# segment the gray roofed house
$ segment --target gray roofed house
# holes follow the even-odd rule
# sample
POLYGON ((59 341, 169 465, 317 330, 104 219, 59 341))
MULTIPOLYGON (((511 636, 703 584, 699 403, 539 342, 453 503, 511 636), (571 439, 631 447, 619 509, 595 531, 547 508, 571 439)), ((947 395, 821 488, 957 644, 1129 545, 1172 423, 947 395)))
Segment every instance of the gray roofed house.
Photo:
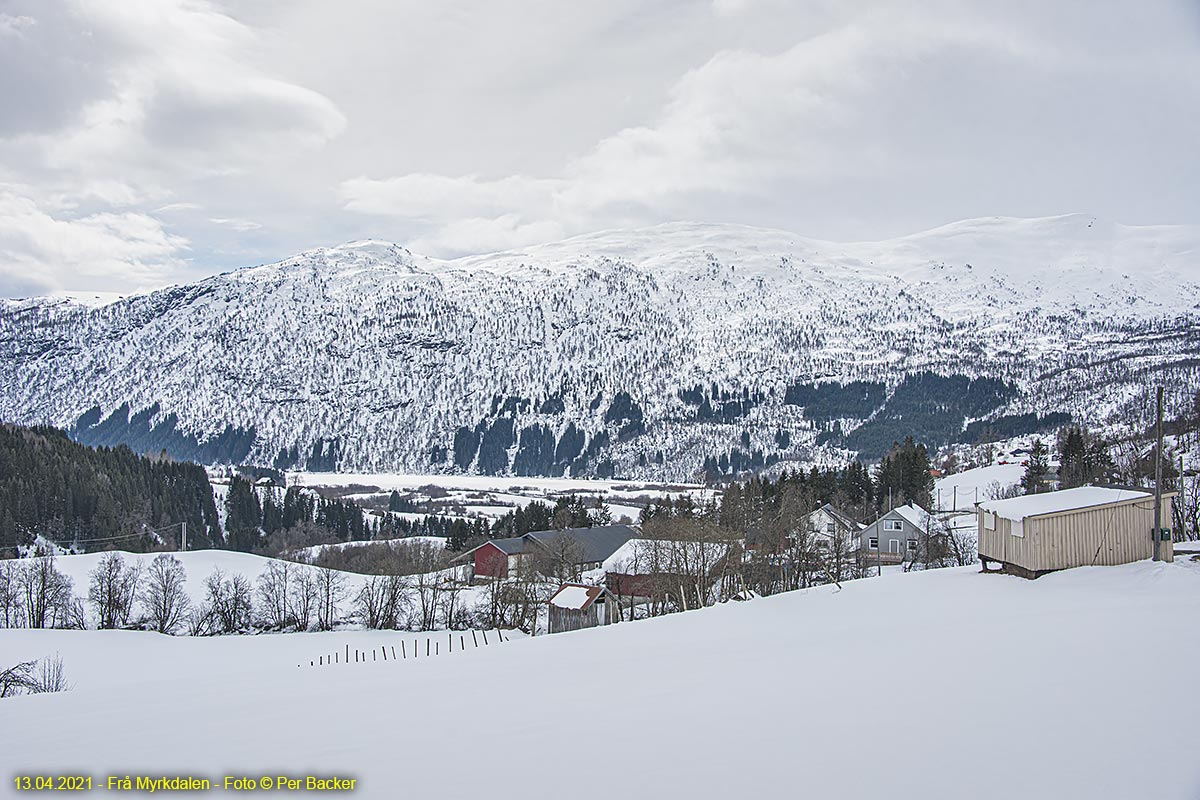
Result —
POLYGON ((874 522, 862 528, 856 534, 859 538, 859 550, 873 563, 898 564, 910 559, 916 554, 921 534, 929 527, 929 513, 913 503, 890 510, 874 522))
POLYGON ((574 554, 577 559, 574 563, 586 570, 598 567, 624 544, 638 535, 630 526, 620 524, 587 528, 570 528, 562 530, 538 531, 531 532, 525 536, 550 549, 565 538, 569 538, 574 543, 578 543, 579 552, 574 554))
MULTIPOLYGON (((637 536, 637 531, 626 525, 610 525, 588 528, 572 528, 561 530, 532 531, 522 536, 490 540, 453 558, 452 563, 472 559, 472 579, 505 579, 528 559, 538 556, 545 558, 548 566, 553 563, 554 571, 578 576, 585 571, 597 568, 624 544, 637 536)), ((563 578, 565 574, 555 576, 563 578)))

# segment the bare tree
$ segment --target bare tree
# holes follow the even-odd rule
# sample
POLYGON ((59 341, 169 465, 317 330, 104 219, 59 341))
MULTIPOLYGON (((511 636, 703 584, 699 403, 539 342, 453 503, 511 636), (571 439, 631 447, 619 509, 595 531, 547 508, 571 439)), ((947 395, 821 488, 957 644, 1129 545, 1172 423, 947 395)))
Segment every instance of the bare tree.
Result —
POLYGON ((1179 494, 1172 502, 1173 510, 1174 526, 1177 530, 1181 541, 1194 541, 1200 537, 1200 475, 1193 475, 1189 477, 1185 475, 1180 477, 1179 494))
POLYGON ((320 630, 332 630, 338 618, 341 602, 344 598, 346 591, 344 572, 326 568, 319 568, 316 572, 316 579, 318 603, 317 608, 317 625, 320 630))
POLYGON ((142 592, 141 598, 147 621, 152 628, 159 633, 172 634, 184 620, 190 605, 190 599, 186 592, 186 572, 180 560, 163 552, 154 558, 148 569, 142 592))
POLYGON ((111 629, 126 626, 133 611, 138 594, 141 571, 140 562, 136 561, 127 565, 119 553, 111 552, 102 556, 96 566, 89 575, 88 600, 94 610, 98 628, 111 629))
POLYGON ((10 667, 0 670, 0 698, 14 696, 29 691, 35 680, 34 673, 37 662, 33 660, 18 663, 10 667))
POLYGON ((918 535, 917 550, 906 568, 935 569, 956 566, 968 566, 977 559, 976 538, 969 528, 956 528, 951 525, 949 520, 930 515, 926 520, 926 527, 918 535))
POLYGON ((412 627, 424 631, 436 629, 444 613, 445 592, 453 585, 453 578, 446 574, 446 557, 444 549, 437 548, 427 542, 423 542, 408 553, 416 571, 411 577, 409 584, 413 590, 414 607, 412 614, 412 627))
POLYGON ((316 570, 310 567, 302 566, 297 568, 289 590, 289 607, 298 630, 307 631, 312 624, 315 615, 319 597, 318 579, 316 570))
POLYGON ((20 662, 11 667, 0 670, 0 698, 9 697, 25 693, 29 694, 59 692, 68 690, 72 687, 66 678, 61 657, 57 653, 39 660, 20 662))
POLYGON ((61 656, 57 653, 52 656, 48 656, 40 660, 34 671, 32 682, 29 689, 30 693, 50 693, 66 691, 71 688, 71 684, 67 681, 61 656))
POLYGON ((258 577, 256 591, 258 599, 257 610, 261 623, 270 628, 281 629, 294 625, 295 621, 291 606, 291 594, 292 572, 307 569, 302 567, 295 568, 287 561, 272 560, 262 574, 258 577))
POLYGON ((26 613, 26 623, 29 628, 68 627, 72 614, 72 580, 55 568, 53 550, 42 550, 37 557, 31 559, 21 572, 23 603, 26 613))
POLYGON ((1015 498, 1023 495, 1023 490, 1020 484, 1003 484, 999 481, 991 481, 984 490, 985 497, 989 500, 998 500, 1015 498))
POLYGON ((406 580, 400 576, 371 576, 363 584, 355 598, 354 605, 355 613, 363 627, 373 629, 397 629, 408 599, 406 580))
POLYGON ((211 606, 206 603, 192 604, 181 620, 186 634, 193 637, 211 635, 214 631, 214 616, 211 606))
POLYGON ((540 540, 530 555, 529 565, 533 570, 549 579, 561 581, 579 580, 579 566, 582 560, 584 549, 583 543, 576 537, 566 533, 559 533, 540 540))
POLYGON ((206 604, 214 633, 234 633, 250 628, 252 608, 252 594, 249 582, 242 574, 236 574, 228 578, 219 567, 214 569, 206 580, 206 604))
POLYGON ((22 562, 14 560, 0 560, 0 627, 7 628, 19 627, 25 623, 25 614, 22 591, 24 566, 22 562))

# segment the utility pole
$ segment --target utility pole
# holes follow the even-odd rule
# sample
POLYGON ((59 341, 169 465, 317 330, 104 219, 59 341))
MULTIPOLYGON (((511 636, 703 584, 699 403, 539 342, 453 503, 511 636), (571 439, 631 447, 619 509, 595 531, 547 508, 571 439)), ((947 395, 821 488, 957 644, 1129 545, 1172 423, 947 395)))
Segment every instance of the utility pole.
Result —
POLYGON ((186 553, 186 521, 181 523, 181 529, 182 533, 181 538, 181 551, 186 553))
POLYGON ((1163 407, 1163 385, 1158 385, 1157 392, 1156 437, 1157 441, 1155 457, 1155 497, 1153 543, 1153 561, 1161 561, 1161 516, 1162 494, 1162 459, 1163 437, 1162 429, 1163 407))

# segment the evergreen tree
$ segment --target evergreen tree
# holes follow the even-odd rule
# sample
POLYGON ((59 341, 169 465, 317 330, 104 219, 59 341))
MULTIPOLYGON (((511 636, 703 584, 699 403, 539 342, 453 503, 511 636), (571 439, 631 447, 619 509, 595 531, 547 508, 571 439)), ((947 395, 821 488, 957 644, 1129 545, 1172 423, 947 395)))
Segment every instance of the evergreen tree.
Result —
POLYGON ((1033 494, 1043 490, 1049 471, 1048 453, 1040 437, 1033 441, 1025 471, 1021 481, 1025 494, 1033 494))
POLYGON ((1074 488, 1104 481, 1113 470, 1113 463, 1106 441, 1081 426, 1067 426, 1059 430, 1057 444, 1060 456, 1059 480, 1061 488, 1074 488))
POLYGON ((230 479, 229 489, 226 499, 226 526, 227 544, 232 549, 247 552, 257 549, 261 542, 261 530, 263 519, 261 505, 252 483, 239 475, 235 475, 230 479))
POLYGON ((876 471, 875 491, 877 506, 882 509, 890 496, 892 508, 912 503, 930 509, 933 483, 927 449, 923 444, 915 444, 913 437, 907 436, 903 443, 894 442, 890 451, 885 455, 876 471))

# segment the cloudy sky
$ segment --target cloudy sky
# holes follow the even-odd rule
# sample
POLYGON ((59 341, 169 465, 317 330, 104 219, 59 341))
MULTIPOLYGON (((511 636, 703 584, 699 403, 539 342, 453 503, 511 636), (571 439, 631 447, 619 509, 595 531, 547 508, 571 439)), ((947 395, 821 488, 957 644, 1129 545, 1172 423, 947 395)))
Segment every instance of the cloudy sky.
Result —
POLYGON ((382 0, 229 0, 0 0, 0 297, 67 291, 127 291, 173 283, 356 238, 384 238, 437 257, 498 250, 600 229, 684 219, 772 226, 826 239, 880 239, 978 215, 1038 216, 1081 211, 1129 224, 1200 223, 1200 4, 1195 0, 919 3, 777 0, 489 0, 485 2, 382 0))

